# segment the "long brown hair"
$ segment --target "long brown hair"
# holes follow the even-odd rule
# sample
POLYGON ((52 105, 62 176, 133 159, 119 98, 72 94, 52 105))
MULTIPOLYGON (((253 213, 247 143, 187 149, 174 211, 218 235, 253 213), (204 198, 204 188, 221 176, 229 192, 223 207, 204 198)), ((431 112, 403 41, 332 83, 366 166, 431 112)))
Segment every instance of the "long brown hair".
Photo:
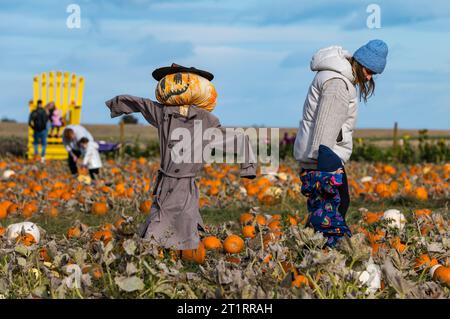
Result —
POLYGON ((360 101, 363 100, 367 103, 367 99, 374 94, 375 86, 375 82, 372 76, 371 80, 367 80, 363 72, 364 65, 363 67, 358 61, 356 61, 353 57, 348 59, 352 67, 352 71, 354 76, 354 84, 358 86, 359 90, 359 95, 360 101))

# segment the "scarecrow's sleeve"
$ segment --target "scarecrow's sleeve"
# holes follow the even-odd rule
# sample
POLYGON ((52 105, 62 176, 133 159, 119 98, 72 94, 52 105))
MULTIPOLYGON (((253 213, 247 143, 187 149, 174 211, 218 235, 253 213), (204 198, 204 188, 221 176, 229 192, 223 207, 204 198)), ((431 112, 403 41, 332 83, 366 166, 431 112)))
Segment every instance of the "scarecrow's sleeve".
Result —
POLYGON ((242 132, 232 129, 228 130, 222 127, 218 118, 211 116, 209 120, 210 127, 220 130, 222 138, 212 143, 209 143, 210 147, 214 148, 216 153, 218 150, 221 154, 225 153, 233 156, 237 155, 238 163, 240 163, 240 176, 244 178, 252 179, 256 177, 256 159, 248 136, 242 132))
POLYGON ((128 95, 119 95, 115 97, 105 102, 105 103, 111 112, 111 118, 119 116, 123 114, 129 114, 135 112, 140 112, 151 125, 158 127, 160 122, 161 116, 161 106, 157 103, 145 98, 128 95))

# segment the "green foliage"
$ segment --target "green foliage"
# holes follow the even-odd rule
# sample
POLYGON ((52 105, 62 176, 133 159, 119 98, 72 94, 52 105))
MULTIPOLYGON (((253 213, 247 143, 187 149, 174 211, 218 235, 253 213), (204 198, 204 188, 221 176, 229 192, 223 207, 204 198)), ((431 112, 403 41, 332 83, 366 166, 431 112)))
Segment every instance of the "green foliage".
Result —
MULTIPOLYGON (((407 135, 403 136, 399 141, 397 146, 381 147, 373 144, 373 141, 361 138, 354 139, 353 151, 351 157, 351 161, 358 161, 379 162, 390 163, 395 162, 409 164, 421 163, 425 162, 434 163, 441 163, 450 161, 450 148, 448 139, 442 138, 429 138, 427 130, 420 130, 418 137, 413 145, 411 137, 407 135)), ((280 158, 285 159, 289 157, 293 157, 293 144, 282 143, 280 146, 280 158)))
POLYGON ((155 140, 156 141, 151 141, 146 143, 142 143, 139 141, 139 137, 137 137, 135 141, 132 143, 126 144, 123 151, 124 153, 125 154, 131 157, 159 157, 160 151, 159 146, 159 142, 155 140))
POLYGON ((126 124, 138 124, 138 118, 131 114, 127 114, 127 115, 122 116, 121 121, 122 122, 126 124))
POLYGON ((284 160, 285 159, 293 156, 293 154, 294 144, 286 144, 284 145, 280 144, 279 152, 280 158, 284 160))

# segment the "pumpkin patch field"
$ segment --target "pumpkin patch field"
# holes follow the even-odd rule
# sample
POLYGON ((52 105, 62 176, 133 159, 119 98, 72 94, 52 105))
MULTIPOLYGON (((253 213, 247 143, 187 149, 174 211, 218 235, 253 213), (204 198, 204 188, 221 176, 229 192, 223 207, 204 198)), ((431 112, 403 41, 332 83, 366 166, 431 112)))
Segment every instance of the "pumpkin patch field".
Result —
POLYGON ((300 192, 301 186, 295 161, 283 161, 278 172, 270 175, 260 175, 254 180, 240 179, 238 165, 208 165, 197 180, 201 192, 200 205, 205 227, 198 249, 179 251, 160 248, 139 238, 135 232, 150 212, 152 198, 151 194, 159 163, 142 158, 111 159, 106 161, 98 183, 91 183, 86 171, 77 180, 71 176, 64 161, 49 161, 44 165, 21 158, 7 157, 0 160, 0 298, 450 298, 450 238, 448 205, 450 176, 450 164, 391 165, 376 163, 353 162, 346 166, 349 178, 351 205, 346 217, 353 234, 351 238, 343 238, 334 249, 323 248, 326 238, 306 226, 307 214, 305 199, 300 192))

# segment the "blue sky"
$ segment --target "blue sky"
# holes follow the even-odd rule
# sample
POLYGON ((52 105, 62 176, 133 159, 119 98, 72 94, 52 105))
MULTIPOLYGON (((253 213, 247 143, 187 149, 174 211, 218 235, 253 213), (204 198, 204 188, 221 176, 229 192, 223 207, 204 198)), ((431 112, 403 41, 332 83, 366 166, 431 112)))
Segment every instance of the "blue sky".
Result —
POLYGON ((200 1, 118 0, 44 0, 38 1, 0 0, 0 117, 6 116, 23 122, 28 118, 27 103, 32 94, 32 78, 34 74, 51 70, 73 71, 85 75, 86 83, 82 119, 83 123, 117 123, 117 119, 111 119, 103 102, 114 95, 126 93, 154 99, 155 82, 150 75, 153 69, 175 62, 184 65, 207 69, 215 75, 214 83, 219 95, 218 105, 214 112, 225 125, 264 125, 270 127, 297 127, 300 118, 307 89, 314 75, 309 66, 311 56, 320 48, 331 45, 340 45, 352 52, 371 39, 380 38, 387 42, 390 49, 387 66, 384 73, 376 77, 376 92, 366 105, 361 103, 357 124, 358 128, 390 128, 396 120, 401 128, 450 129, 450 2, 446 0, 422 1, 416 0, 404 1, 324 0, 306 1, 282 0, 272 1, 256 0, 200 1), (366 26, 367 6, 373 2, 381 7, 381 29, 370 29, 366 26), (66 28, 67 6, 76 2, 81 8, 81 29, 66 28))

